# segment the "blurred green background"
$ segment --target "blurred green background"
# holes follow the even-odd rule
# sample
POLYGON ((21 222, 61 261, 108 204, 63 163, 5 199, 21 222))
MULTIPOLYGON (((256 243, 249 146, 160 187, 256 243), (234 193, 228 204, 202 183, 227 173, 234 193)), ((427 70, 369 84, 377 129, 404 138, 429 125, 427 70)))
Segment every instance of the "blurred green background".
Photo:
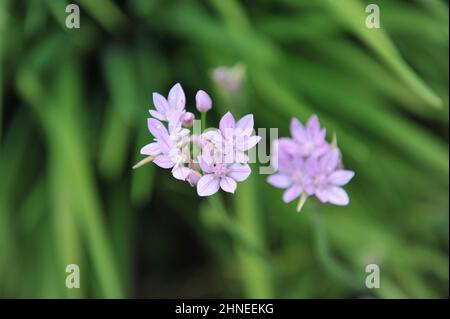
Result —
POLYGON ((81 29, 65 28, 67 0, 0 1, 0 297, 74 298, 81 297, 154 297, 399 298, 425 298, 448 297, 449 208, 448 105, 449 4, 438 0, 393 1, 323 0, 244 0, 174 1, 152 0, 76 0, 81 10, 81 29), (300 214, 295 213, 295 203, 284 205, 280 191, 268 185, 255 164, 251 178, 239 186, 235 196, 223 196, 225 207, 213 205, 221 199, 201 200, 187 184, 175 181, 168 171, 149 165, 132 172, 131 166, 140 159, 139 148, 151 140, 146 124, 154 90, 166 95, 171 85, 180 81, 187 95, 188 110, 194 111, 194 94, 200 88, 211 94, 215 104, 207 119, 212 126, 227 109, 239 114, 254 112, 256 127, 278 127, 280 136, 287 136, 290 117, 296 116, 303 121, 316 112, 330 135, 336 131, 346 166, 357 173, 347 188, 352 200, 348 207, 334 207, 309 200, 300 214), (245 82, 239 95, 231 95, 213 83, 210 72, 219 65, 232 66, 239 62, 246 67, 245 82), (365 28, 365 5, 372 2, 380 5, 382 29, 365 28), (372 262, 381 266, 381 288, 369 290, 365 286, 365 267, 372 262), (65 288, 66 264, 80 264, 81 289, 65 288))

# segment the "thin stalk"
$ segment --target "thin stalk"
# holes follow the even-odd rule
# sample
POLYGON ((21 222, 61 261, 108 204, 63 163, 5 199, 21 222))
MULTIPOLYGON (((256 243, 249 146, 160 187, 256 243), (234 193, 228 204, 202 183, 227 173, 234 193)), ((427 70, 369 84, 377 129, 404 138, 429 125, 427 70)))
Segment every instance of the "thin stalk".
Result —
POLYGON ((353 275, 339 263, 335 260, 331 253, 327 236, 326 232, 324 228, 321 212, 314 212, 313 222, 317 252, 320 263, 324 266, 325 270, 327 271, 333 276, 346 285, 356 290, 362 290, 364 286, 364 282, 361 278, 360 283, 358 283, 358 278, 353 275))
POLYGON ((206 127, 206 112, 201 112, 201 130, 202 132, 205 131, 206 127))
MULTIPOLYGON (((260 220, 260 211, 257 204, 255 189, 256 189, 254 177, 250 177, 246 182, 239 185, 239 189, 235 195, 235 201, 236 217, 238 222, 238 226, 247 239, 255 245, 256 249, 260 250, 264 250, 263 230, 260 220)), ((245 293, 247 298, 269 298, 273 297, 271 275, 267 266, 267 262, 254 254, 249 254, 240 246, 236 246, 237 254, 240 264, 245 293)))

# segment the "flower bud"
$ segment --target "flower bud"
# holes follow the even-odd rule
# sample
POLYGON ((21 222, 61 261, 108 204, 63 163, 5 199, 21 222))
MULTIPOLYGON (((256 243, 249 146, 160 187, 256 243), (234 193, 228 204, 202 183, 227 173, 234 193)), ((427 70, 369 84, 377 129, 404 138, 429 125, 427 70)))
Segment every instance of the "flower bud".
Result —
POLYGON ((193 113, 189 112, 185 112, 181 117, 181 121, 183 126, 187 127, 191 127, 193 124, 195 119, 195 115, 193 113))
POLYGON ((204 113, 204 112, 208 112, 211 109, 212 105, 212 101, 208 94, 204 91, 203 90, 199 90, 196 95, 196 107, 198 111, 204 113))

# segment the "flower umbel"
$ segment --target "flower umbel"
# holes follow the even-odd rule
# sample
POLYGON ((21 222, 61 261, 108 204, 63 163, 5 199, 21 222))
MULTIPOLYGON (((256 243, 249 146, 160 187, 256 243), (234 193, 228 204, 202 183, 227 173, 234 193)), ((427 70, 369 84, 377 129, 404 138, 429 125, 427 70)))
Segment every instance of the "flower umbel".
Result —
MULTIPOLYGON (((195 114, 185 111, 185 94, 180 84, 176 84, 172 88, 167 99, 159 93, 153 93, 153 100, 156 110, 149 111, 152 117, 148 119, 148 128, 154 140, 141 149, 141 154, 148 156, 132 168, 137 168, 147 163, 152 162, 162 168, 170 169, 174 178, 179 180, 186 181, 192 186, 196 186, 198 196, 209 196, 221 189, 226 192, 234 193, 238 182, 244 181, 251 174, 251 169, 247 163, 249 159, 246 152, 259 142, 260 137, 252 135, 254 126, 253 115, 246 115, 236 122, 232 114, 228 112, 222 118, 220 122, 220 129, 211 130, 193 135, 190 128, 195 120, 195 114), (193 152, 194 148, 198 149, 197 153, 193 152)), ((206 92, 199 90, 196 97, 196 107, 201 112, 206 112, 212 107, 212 101, 206 92)))
POLYGON ((278 188, 285 189, 283 196, 283 201, 287 203, 295 199, 300 197, 297 210, 300 211, 308 196, 316 196, 320 202, 338 205, 346 205, 350 202, 348 195, 342 187, 350 181, 354 175, 353 171, 343 169, 341 155, 335 140, 330 145, 325 139, 326 131, 320 127, 319 119, 314 114, 308 121, 305 128, 298 119, 292 118, 290 127, 292 138, 280 138, 273 143, 272 157, 273 155, 277 171, 268 178, 268 183, 278 188))

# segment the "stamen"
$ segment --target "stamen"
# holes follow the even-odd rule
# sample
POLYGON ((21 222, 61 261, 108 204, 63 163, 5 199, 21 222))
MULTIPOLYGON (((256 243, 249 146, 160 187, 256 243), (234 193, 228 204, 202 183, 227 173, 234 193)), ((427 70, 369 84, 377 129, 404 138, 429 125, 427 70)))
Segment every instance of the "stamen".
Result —
POLYGON ((153 156, 149 156, 140 161, 132 167, 132 169, 136 169, 144 165, 153 161, 154 159, 154 157, 153 156))
POLYGON ((306 193, 302 193, 298 203, 297 206, 297 212, 300 212, 302 209, 306 201, 307 197, 308 197, 306 193))
POLYGON ((332 140, 331 144, 331 148, 337 148, 337 137, 336 132, 333 132, 332 140))

